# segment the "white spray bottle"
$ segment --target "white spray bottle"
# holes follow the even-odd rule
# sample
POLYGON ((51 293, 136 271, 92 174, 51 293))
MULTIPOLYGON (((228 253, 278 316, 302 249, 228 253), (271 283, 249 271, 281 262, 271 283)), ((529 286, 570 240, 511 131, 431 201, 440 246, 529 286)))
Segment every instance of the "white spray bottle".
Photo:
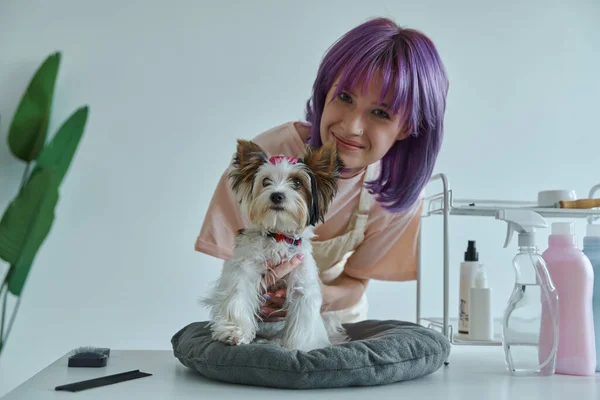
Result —
POLYGON ((556 357, 558 346, 558 323, 559 313, 558 294, 545 263, 535 243, 535 229, 547 227, 547 223, 542 216, 530 210, 522 209, 507 209, 497 211, 496 218, 508 222, 506 239, 504 245, 505 249, 510 242, 515 230, 518 234, 519 253, 512 259, 515 275, 515 284, 503 316, 502 327, 502 339, 507 370, 513 374, 533 374, 546 376, 555 374, 556 357))

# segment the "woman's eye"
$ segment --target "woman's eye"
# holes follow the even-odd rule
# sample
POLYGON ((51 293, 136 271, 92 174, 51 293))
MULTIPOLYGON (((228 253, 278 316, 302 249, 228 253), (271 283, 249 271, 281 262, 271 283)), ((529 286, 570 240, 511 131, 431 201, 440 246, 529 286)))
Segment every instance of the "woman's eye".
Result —
POLYGON ((341 92, 338 97, 343 101, 346 102, 351 102, 352 99, 351 98, 347 93, 343 92, 341 92))
POLYGON ((390 118, 388 113, 382 110, 378 109, 374 111, 377 116, 380 117, 388 119, 390 118))
POLYGON ((301 186, 301 181, 298 179, 296 178, 292 180, 292 184, 294 189, 299 189, 301 186))
POLYGON ((262 186, 265 187, 269 185, 270 185, 271 182, 269 178, 264 178, 262 182, 262 186))

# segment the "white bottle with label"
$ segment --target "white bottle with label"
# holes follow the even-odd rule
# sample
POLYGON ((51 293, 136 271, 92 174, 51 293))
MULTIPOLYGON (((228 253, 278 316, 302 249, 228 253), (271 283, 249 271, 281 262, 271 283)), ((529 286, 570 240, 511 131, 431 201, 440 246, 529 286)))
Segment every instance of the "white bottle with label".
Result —
POLYGON ((470 314, 469 337, 472 340, 487 341, 493 341, 494 331, 492 311, 492 289, 488 287, 486 273, 483 265, 477 270, 473 286, 470 290, 470 314))
POLYGON ((459 302, 459 318, 458 331, 459 335, 468 336, 469 334, 470 318, 470 290, 474 283, 475 274, 480 266, 478 259, 478 253, 476 250, 476 241, 468 241, 467 249, 464 256, 464 260, 460 266, 459 302))

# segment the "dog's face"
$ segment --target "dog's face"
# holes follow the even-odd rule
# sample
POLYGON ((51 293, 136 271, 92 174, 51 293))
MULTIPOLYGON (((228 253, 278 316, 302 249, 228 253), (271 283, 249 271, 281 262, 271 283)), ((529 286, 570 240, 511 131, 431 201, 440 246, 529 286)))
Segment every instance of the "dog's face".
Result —
POLYGON ((238 197, 242 211, 251 223, 265 229, 283 232, 295 232, 309 225, 314 225, 323 219, 330 203, 337 191, 337 182, 343 165, 338 155, 334 142, 326 143, 317 150, 307 146, 298 158, 293 158, 278 156, 270 157, 255 143, 244 140, 237 140, 237 151, 230 177, 232 188, 238 197))

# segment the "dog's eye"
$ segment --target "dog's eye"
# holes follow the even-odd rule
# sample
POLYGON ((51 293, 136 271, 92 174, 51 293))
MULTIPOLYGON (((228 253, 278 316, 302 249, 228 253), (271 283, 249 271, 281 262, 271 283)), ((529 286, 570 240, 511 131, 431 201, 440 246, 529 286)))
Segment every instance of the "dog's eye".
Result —
POLYGON ((300 189, 301 185, 301 181, 297 178, 293 178, 295 179, 292 179, 292 185, 294 189, 300 189))
POLYGON ((262 182, 262 186, 265 187, 269 186, 271 184, 271 180, 268 178, 264 178, 262 182))

